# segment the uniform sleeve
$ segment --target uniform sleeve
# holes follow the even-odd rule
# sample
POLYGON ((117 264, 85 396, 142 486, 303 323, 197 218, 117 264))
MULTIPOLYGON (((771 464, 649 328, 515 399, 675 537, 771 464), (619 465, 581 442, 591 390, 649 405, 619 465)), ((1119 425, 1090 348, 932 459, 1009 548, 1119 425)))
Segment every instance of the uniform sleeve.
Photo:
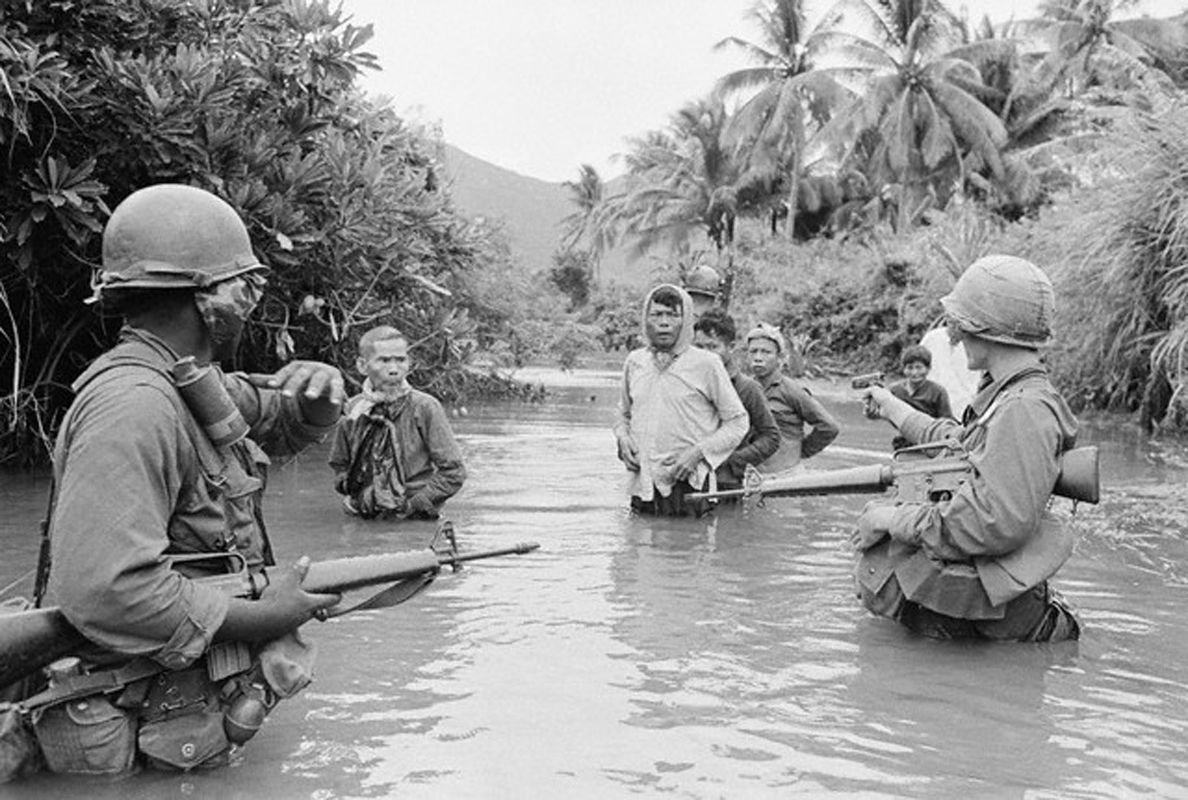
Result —
POLYGON ((934 418, 929 415, 919 411, 913 411, 903 422, 898 429, 901 435, 914 444, 921 444, 958 438, 964 429, 962 425, 950 417, 934 418))
POLYGON ((780 432, 761 390, 755 385, 737 392, 747 412, 750 440, 740 445, 727 459, 726 464, 730 468, 738 467, 739 472, 749 464, 760 464, 776 452, 780 444, 780 432))
POLYGON ((460 449, 441 403, 434 398, 425 404, 426 426, 424 437, 429 449, 429 459, 435 468, 434 473, 421 491, 434 503, 439 503, 457 493, 463 485, 466 475, 460 449))
POLYGON ((287 397, 278 390, 257 387, 251 384, 242 373, 224 374, 224 385, 250 427, 249 435, 269 455, 294 455, 312 444, 320 441, 333 431, 334 423, 327 425, 315 425, 304 420, 296 397, 287 397))
POLYGON ((142 384, 91 396, 70 420, 67 443, 58 450, 59 470, 51 533, 52 557, 49 590, 68 620, 86 637, 103 647, 123 654, 150 656, 171 669, 184 666, 201 656, 226 616, 229 600, 222 592, 186 578, 171 568, 164 555, 169 545, 167 526, 188 481, 200 480, 196 459, 188 468, 179 453, 189 442, 172 402, 160 387, 142 384))
POLYGON ((1059 472, 1058 448, 1062 445, 1059 427, 1052 423, 1052 411, 1043 403, 1017 398, 1004 403, 987 424, 985 443, 970 454, 971 476, 949 502, 937 504, 906 504, 900 508, 891 527, 891 535, 898 540, 921 545, 943 559, 964 560, 977 556, 996 556, 1014 551, 1035 534, 1059 472))
POLYGON ((805 423, 811 426, 811 430, 803 439, 801 445, 801 458, 808 458, 820 452, 837 438, 839 431, 839 425, 819 401, 809 393, 800 389, 797 398, 801 411, 801 415, 805 423))

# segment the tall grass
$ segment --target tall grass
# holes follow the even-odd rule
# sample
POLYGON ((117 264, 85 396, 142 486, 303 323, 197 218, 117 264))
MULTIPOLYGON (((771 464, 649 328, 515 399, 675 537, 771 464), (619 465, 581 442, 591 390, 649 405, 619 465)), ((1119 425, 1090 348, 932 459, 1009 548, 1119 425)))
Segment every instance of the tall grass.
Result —
POLYGON ((1139 411, 1146 428, 1179 426, 1184 422, 1186 367, 1188 348, 1188 138, 1188 106, 1180 104, 1159 119, 1136 118, 1120 134, 1114 150, 1112 175, 1047 217, 1024 246, 1033 259, 1050 267, 1057 283, 1059 340, 1051 358, 1056 379, 1081 404, 1114 410, 1139 411))

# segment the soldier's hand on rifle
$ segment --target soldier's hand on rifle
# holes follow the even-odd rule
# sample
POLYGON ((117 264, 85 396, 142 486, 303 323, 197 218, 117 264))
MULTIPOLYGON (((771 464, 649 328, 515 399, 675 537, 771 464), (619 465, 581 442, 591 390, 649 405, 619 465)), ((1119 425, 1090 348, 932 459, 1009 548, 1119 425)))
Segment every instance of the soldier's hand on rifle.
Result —
POLYGON ((872 502, 867 504, 858 520, 857 528, 851 537, 851 543, 855 551, 864 551, 877 544, 884 538, 889 535, 889 529, 894 520, 896 507, 884 503, 872 502))
POLYGON ((617 437, 618 457, 627 467, 630 471, 639 471, 640 467, 638 455, 638 448, 630 435, 624 434, 617 437))
POLYGON ((269 584, 262 593, 257 603, 271 603, 278 613, 289 615, 294 622, 291 627, 295 628, 315 617, 324 609, 328 609, 340 601, 341 594, 316 594, 305 591, 301 586, 310 566, 310 559, 304 555, 291 567, 274 567, 269 573, 269 584))
POLYGON ((304 591, 301 584, 309 568, 309 558, 303 557, 291 567, 273 567, 267 572, 268 584, 256 600, 239 597, 231 598, 226 618, 214 637, 218 640, 263 641, 279 637, 299 627, 319 615, 321 611, 336 604, 341 599, 339 594, 315 594, 304 591))

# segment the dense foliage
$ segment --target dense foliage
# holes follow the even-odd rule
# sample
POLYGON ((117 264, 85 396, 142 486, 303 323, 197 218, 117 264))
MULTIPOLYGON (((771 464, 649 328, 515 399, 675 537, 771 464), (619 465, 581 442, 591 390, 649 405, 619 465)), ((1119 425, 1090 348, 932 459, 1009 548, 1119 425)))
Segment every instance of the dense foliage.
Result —
POLYGON ((355 78, 375 62, 364 49, 371 29, 344 23, 340 10, 321 0, 96 0, 5 3, 0 15, 0 193, 5 216, 0 221, 0 334, 6 343, 0 363, 0 400, 5 420, 0 430, 0 458, 33 456, 49 436, 66 398, 64 387, 87 361, 110 343, 115 327, 84 306, 92 270, 99 262, 100 233, 109 210, 134 189, 157 182, 181 182, 208 189, 229 201, 247 221, 256 251, 273 269, 267 294, 242 351, 244 368, 267 369, 296 355, 352 365, 354 336, 373 324, 394 323, 409 333, 421 380, 445 396, 465 389, 461 366, 480 339, 506 325, 506 313, 493 298, 508 288, 482 283, 475 275, 507 269, 507 258, 488 232, 461 218, 438 187, 435 158, 441 144, 355 91, 355 78))
POLYGON ((1005 25, 972 24, 938 0, 838 0, 809 28, 802 0, 759 0, 751 17, 760 36, 752 40, 731 35, 720 44, 748 52, 756 66, 724 76, 709 97, 677 111, 668 127, 637 138, 625 158, 627 173, 612 193, 587 166, 574 186, 583 188, 567 244, 598 254, 621 242, 674 259, 703 241, 713 248, 741 323, 761 319, 781 325, 813 368, 894 368, 901 348, 917 340, 939 314, 938 299, 974 258, 997 249, 1031 258, 1059 282, 1064 327, 1048 359, 1060 381, 1083 406, 1141 411, 1148 426, 1185 404, 1184 196, 1184 64, 1188 59, 1188 20, 1120 20, 1115 0, 1056 0, 1042 4, 1039 18, 1005 25), (774 240, 781 218, 791 245, 774 240))

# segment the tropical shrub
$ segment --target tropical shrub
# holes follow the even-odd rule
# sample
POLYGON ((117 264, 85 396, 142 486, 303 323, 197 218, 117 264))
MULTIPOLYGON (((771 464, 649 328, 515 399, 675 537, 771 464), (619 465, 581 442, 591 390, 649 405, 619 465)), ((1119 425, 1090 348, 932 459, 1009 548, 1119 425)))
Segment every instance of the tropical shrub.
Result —
POLYGON ((259 255, 273 268, 265 300, 248 331, 238 366, 266 370, 296 355, 351 365, 356 335, 374 324, 393 323, 409 334, 421 375, 434 377, 442 394, 465 392, 463 364, 487 331, 503 325, 502 312, 487 287, 473 283, 480 264, 499 255, 490 232, 464 221, 438 187, 434 164, 441 143, 356 92, 354 79, 375 60, 363 49, 371 30, 346 23, 340 10, 321 0, 263 0, 198 4, 173 0, 7 3, 0 13, 0 145, 0 199, 0 334, 6 342, 0 361, 4 424, 0 431, 0 460, 39 451, 69 395, 63 386, 113 338, 115 326, 84 307, 92 268, 99 263, 100 230, 111 208, 133 190, 155 182, 181 182, 205 188, 227 199, 244 217, 259 255))

